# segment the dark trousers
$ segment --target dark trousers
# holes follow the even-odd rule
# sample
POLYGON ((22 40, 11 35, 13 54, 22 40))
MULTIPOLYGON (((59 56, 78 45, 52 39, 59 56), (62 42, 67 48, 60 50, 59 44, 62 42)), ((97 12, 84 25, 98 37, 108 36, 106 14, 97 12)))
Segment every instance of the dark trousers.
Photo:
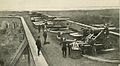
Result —
POLYGON ((40 50, 40 47, 38 47, 38 55, 40 55, 40 52, 39 54, 40 50))
POLYGON ((69 46, 68 50, 70 56, 71 53, 71 48, 69 46))
POLYGON ((66 48, 62 48, 62 51, 63 57, 66 57, 67 53, 67 49, 66 48))

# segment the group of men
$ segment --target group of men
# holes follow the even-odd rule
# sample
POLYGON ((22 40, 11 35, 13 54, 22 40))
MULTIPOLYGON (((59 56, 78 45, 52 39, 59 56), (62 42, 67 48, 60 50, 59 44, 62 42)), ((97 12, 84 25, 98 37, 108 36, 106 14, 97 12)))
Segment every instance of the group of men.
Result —
MULTIPOLYGON (((45 25, 41 25, 41 26, 39 24, 38 29, 39 34, 41 30, 42 27, 43 32, 44 42, 44 44, 46 44, 47 34, 47 30, 45 29, 45 25)), ((41 49, 42 45, 41 47, 41 43, 40 36, 38 36, 36 42, 36 43, 38 50, 38 56, 41 54, 39 53, 41 49)))
POLYGON ((68 54, 70 57, 71 51, 71 45, 67 42, 65 38, 64 37, 60 44, 61 46, 62 44, 62 53, 63 57, 66 57, 67 55, 67 47, 68 49, 68 54))

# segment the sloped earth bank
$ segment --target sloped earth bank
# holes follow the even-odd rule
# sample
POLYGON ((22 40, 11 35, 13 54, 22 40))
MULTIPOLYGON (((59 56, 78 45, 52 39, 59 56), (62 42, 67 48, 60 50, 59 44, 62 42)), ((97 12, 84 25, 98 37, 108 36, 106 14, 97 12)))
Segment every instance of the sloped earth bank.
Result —
POLYGON ((4 17, 0 18, 0 61, 3 62, 4 62, 5 66, 9 61, 9 60, 13 58, 14 54, 23 40, 23 30, 22 25, 20 19, 16 18, 2 18, 4 17))
MULTIPOLYGON (((71 59, 71 58, 67 56, 67 58, 63 58, 62 56, 61 47, 59 44, 58 46, 59 42, 56 37, 56 35, 52 33, 48 33, 48 37, 47 41, 51 43, 50 44, 42 45, 43 48, 42 49, 43 54, 49 65, 50 66, 117 66, 117 64, 113 64, 109 63, 99 62, 90 60, 83 57, 79 59, 71 59)), ((41 35, 41 40, 43 44, 43 40, 42 33, 39 34, 37 30, 37 29, 34 28, 31 21, 30 22, 30 17, 28 16, 24 16, 25 19, 32 33, 35 38, 39 35, 41 35)))

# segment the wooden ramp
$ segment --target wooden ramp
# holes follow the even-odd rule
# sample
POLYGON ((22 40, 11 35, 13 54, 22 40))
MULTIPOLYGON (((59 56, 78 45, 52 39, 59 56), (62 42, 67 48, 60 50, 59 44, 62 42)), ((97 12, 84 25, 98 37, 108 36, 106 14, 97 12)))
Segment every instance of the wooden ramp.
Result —
POLYGON ((29 29, 23 17, 18 17, 21 19, 25 32, 27 38, 30 48, 31 52, 33 56, 34 61, 36 66, 48 66, 48 65, 42 53, 41 54, 39 57, 37 54, 37 47, 35 43, 35 39, 33 38, 32 34, 29 29))

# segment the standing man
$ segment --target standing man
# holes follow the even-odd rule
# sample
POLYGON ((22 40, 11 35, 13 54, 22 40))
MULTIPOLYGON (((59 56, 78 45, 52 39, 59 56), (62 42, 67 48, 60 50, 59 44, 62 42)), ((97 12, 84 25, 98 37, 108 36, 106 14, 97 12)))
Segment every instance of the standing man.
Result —
POLYGON ((44 45, 46 43, 47 35, 47 31, 44 31, 43 33, 44 41, 44 45))
POLYGON ((41 48, 41 44, 40 37, 39 35, 36 41, 36 43, 38 50, 38 56, 41 54, 39 53, 41 48))
POLYGON ((71 54, 71 46, 69 42, 68 47, 68 51, 70 57, 71 54))
POLYGON ((62 42, 59 44, 62 45, 62 51, 63 57, 66 57, 67 53, 67 48, 66 44, 67 44, 65 37, 62 42))

